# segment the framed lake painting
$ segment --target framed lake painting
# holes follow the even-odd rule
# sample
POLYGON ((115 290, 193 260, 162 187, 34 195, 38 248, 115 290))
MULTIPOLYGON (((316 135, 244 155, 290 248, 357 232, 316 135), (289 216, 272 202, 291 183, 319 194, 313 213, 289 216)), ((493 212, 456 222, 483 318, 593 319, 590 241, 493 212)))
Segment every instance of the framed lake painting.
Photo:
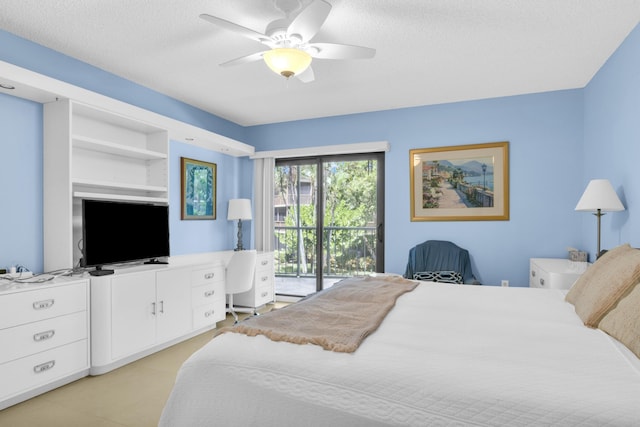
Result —
POLYGON ((181 162, 181 219, 186 220, 207 220, 216 219, 216 198, 217 168, 216 164, 182 157, 181 162))
POLYGON ((411 221, 453 221, 476 220, 509 220, 509 187, 508 142, 494 142, 490 143, 419 149, 410 150, 410 163, 411 221))

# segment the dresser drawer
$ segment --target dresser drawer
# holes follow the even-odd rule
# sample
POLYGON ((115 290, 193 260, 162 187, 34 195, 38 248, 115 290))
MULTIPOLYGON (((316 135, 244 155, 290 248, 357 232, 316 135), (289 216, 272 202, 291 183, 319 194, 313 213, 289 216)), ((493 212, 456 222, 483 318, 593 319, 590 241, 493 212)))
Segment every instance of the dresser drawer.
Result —
POLYGON ((224 281, 224 277, 225 271, 223 266, 216 265, 210 267, 196 269, 191 272, 191 282, 192 286, 199 286, 204 284, 224 281))
POLYGON ((255 302, 255 306, 258 307, 263 305, 274 301, 274 289, 270 282, 269 284, 261 286, 256 289, 255 302))
POLYGON ((0 365, 0 400, 46 384, 88 368, 88 361, 87 340, 82 340, 69 344, 6 363, 0 365))
POLYGON ((270 271, 257 271, 256 270, 254 283, 256 288, 257 289, 268 286, 273 287, 273 276, 270 271))
POLYGON ((225 296, 224 283, 225 282, 220 281, 212 283, 203 285, 192 288, 192 306, 195 307, 203 305, 211 304, 214 300, 219 299, 224 300, 225 296))
POLYGON ((87 285, 84 281, 73 285, 45 288, 0 296, 0 329, 11 327, 76 312, 87 310, 87 285))
POLYGON ((216 322, 224 320, 226 316, 225 299, 219 299, 209 304, 198 306, 193 309, 193 326, 195 330, 208 326, 215 325, 216 322))
POLYGON ((258 254, 256 261, 256 273, 262 270, 266 270, 271 271, 273 267, 273 252, 268 252, 270 253, 258 254))
POLYGON ((87 313, 83 311, 72 314, 57 317, 10 328, 0 330, 0 342, 12 344, 0 346, 0 364, 17 359, 87 338, 87 313))
POLYGON ((541 288, 549 288, 550 284, 549 274, 544 270, 534 263, 531 263, 530 272, 530 287, 541 288))
POLYGON ((570 289, 575 282, 586 270, 589 264, 585 262, 575 262, 565 259, 541 258, 535 258, 530 260, 530 287, 553 289, 570 289))

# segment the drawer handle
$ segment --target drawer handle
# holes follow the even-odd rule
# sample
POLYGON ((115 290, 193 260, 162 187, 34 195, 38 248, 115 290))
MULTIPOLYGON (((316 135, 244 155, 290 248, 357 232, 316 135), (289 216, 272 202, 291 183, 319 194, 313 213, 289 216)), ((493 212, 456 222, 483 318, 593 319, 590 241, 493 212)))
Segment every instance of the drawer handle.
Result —
POLYGON ((204 296, 208 298, 209 297, 210 297, 214 296, 215 292, 215 290, 210 290, 205 292, 204 291, 204 296))
POLYGON ((264 282, 268 280, 269 278, 269 276, 263 276, 261 279, 262 282, 264 282))
POLYGON ((208 273, 204 275, 204 278, 208 280, 211 279, 213 279, 215 275, 215 273, 208 273))
POLYGON ((261 263, 262 266, 268 265, 269 261, 267 260, 262 260, 261 263))
POLYGON ((35 365, 33 369, 35 373, 40 373, 45 372, 51 369, 55 366, 55 360, 51 360, 51 361, 39 365, 35 365))
POLYGON ((270 293, 266 291, 262 293, 261 296, 263 298, 265 297, 270 293))
POLYGON ((51 308, 54 304, 54 299, 48 299, 50 300, 37 301, 33 303, 33 308, 36 310, 46 309, 51 308))
POLYGON ((55 335, 55 330, 50 330, 43 332, 37 333, 33 335, 33 340, 37 342, 38 342, 50 339, 55 335))
POLYGON ((544 286, 545 282, 546 281, 542 278, 541 277, 539 281, 542 286, 544 286))
POLYGON ((531 273, 532 277, 535 277, 536 275, 536 274, 535 270, 532 270, 531 273))
POLYGON ((207 318, 213 315, 215 311, 216 310, 211 310, 206 312, 205 311, 204 316, 207 318))

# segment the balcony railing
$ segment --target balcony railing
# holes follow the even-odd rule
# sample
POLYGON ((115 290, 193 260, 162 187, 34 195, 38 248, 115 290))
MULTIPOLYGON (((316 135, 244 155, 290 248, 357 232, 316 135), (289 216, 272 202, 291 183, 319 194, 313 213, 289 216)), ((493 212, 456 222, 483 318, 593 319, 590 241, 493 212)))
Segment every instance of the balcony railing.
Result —
MULTIPOLYGON (((376 272, 376 227, 324 227, 322 271, 323 277, 350 277, 376 272)), ((315 277, 317 268, 316 227, 308 227, 275 226, 275 268, 276 276, 289 277, 315 277)))

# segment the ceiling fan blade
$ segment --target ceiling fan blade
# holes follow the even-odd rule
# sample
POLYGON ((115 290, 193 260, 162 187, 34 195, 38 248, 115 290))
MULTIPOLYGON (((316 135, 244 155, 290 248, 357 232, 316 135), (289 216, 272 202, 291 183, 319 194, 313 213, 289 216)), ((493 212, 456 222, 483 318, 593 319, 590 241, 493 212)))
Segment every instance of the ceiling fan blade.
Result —
POLYGON ((307 69, 300 74, 295 76, 304 83, 309 83, 315 80, 315 76, 313 70, 311 66, 310 65, 307 69))
POLYGON ((314 43, 309 46, 308 52, 312 57, 322 59, 369 59, 375 57, 376 49, 359 46, 348 45, 329 43, 314 43))
POLYGON ((306 42, 313 38, 327 18, 332 7, 331 5, 323 0, 315 0, 299 13, 293 20, 287 29, 287 36, 291 37, 296 35, 300 38, 302 42, 306 42))
POLYGON ((240 57, 220 64, 221 67, 226 67, 244 64, 264 59, 263 58, 263 54, 267 51, 263 51, 240 57))
POLYGON ((248 38, 259 42, 265 44, 271 43, 271 39, 267 36, 263 34, 258 32, 234 23, 218 17, 207 14, 200 14, 199 17, 219 27, 236 33, 248 38))

